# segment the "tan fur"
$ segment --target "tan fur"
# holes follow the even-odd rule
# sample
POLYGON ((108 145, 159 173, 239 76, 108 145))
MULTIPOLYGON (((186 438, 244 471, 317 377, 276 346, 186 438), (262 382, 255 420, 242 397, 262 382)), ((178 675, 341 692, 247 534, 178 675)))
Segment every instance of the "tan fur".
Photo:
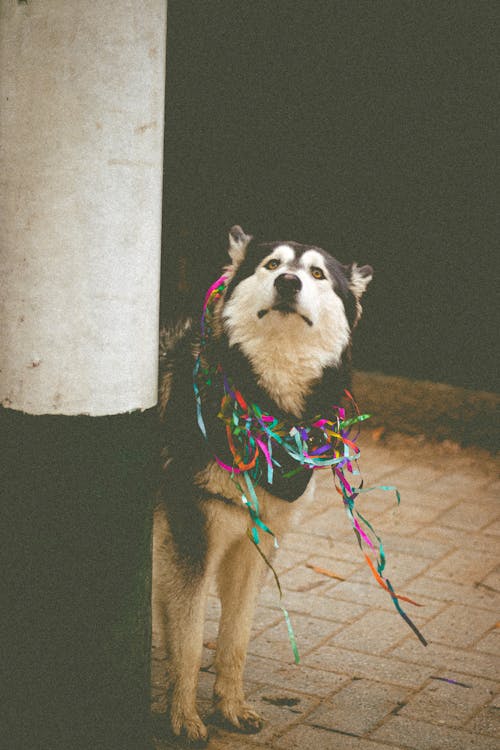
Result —
MULTIPOLYGON (((175 734, 184 734, 193 741, 206 739, 207 732, 196 709, 196 689, 201 661, 204 613, 208 591, 215 581, 222 606, 215 662, 217 676, 214 689, 214 712, 235 728, 245 731, 257 731, 263 725, 260 717, 245 701, 243 686, 243 672, 257 593, 267 567, 246 534, 249 524, 248 512, 241 500, 240 494, 228 475, 214 463, 198 475, 197 482, 207 490, 215 494, 221 493, 233 500, 235 505, 228 505, 217 499, 205 503, 208 522, 208 549, 206 573, 194 587, 179 576, 165 512, 160 506, 155 514, 153 557, 153 630, 156 643, 167 656, 168 669, 166 689, 171 685, 170 712, 172 728, 175 734)), ((262 518, 279 537, 287 529, 294 507, 278 500, 261 488, 256 488, 262 518)), ((274 553, 273 540, 261 531, 261 549, 270 559, 274 553)))

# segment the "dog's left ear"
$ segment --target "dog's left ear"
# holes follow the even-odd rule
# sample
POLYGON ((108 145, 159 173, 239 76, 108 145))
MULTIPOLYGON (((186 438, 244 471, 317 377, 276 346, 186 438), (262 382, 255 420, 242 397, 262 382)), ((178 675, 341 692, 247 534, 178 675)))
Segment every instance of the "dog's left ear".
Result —
POLYGON ((354 263, 347 267, 347 273, 349 286, 355 297, 359 301, 373 277, 373 269, 370 265, 358 266, 354 263))
POLYGON ((354 263, 346 267, 346 271, 349 287, 355 299, 355 315, 352 324, 352 329, 356 326, 362 314, 361 298, 365 291, 373 276, 373 269, 370 265, 358 266, 354 263))
POLYGON ((252 235, 247 235, 239 225, 234 225, 229 232, 229 254, 234 265, 239 265, 244 259, 247 247, 252 238, 252 235))

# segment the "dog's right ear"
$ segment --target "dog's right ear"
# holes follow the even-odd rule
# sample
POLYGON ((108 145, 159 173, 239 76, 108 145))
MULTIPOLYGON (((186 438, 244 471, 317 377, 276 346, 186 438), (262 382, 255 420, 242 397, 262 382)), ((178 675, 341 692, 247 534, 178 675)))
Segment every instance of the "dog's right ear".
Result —
POLYGON ((247 247, 252 238, 252 235, 247 235, 239 225, 234 225, 229 232, 229 254, 234 265, 236 266, 240 264, 244 259, 247 247))

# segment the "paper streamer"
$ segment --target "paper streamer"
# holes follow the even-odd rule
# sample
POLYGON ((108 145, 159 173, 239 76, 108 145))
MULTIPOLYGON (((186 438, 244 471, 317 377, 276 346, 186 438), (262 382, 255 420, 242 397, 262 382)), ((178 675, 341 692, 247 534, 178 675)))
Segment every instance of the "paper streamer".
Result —
POLYGON ((371 415, 361 413, 352 394, 346 389, 345 395, 352 414, 348 416, 345 407, 333 405, 329 414, 317 415, 311 423, 285 424, 272 415, 261 410, 257 404, 249 403, 219 364, 207 361, 206 354, 211 335, 215 304, 222 298, 228 276, 223 275, 207 290, 201 320, 201 343, 193 374, 198 425, 205 439, 209 440, 204 418, 202 393, 215 388, 220 396, 220 409, 217 417, 225 424, 228 447, 232 457, 232 465, 213 455, 219 466, 230 474, 248 510, 252 524, 248 532, 249 538, 273 573, 280 595, 280 607, 283 611, 295 660, 299 662, 298 649, 288 613, 282 604, 282 591, 277 574, 260 547, 259 529, 272 536, 277 547, 277 541, 271 529, 260 519, 258 498, 255 489, 266 477, 270 485, 277 470, 285 479, 300 472, 329 468, 333 473, 335 490, 341 495, 346 512, 364 557, 376 581, 390 595, 397 612, 410 627, 423 645, 427 645, 425 638, 401 607, 401 601, 420 606, 408 597, 396 594, 389 580, 383 574, 386 562, 385 551, 381 540, 369 522, 356 508, 355 501, 359 494, 378 490, 395 492, 398 504, 401 496, 394 486, 382 485, 365 488, 361 479, 358 487, 353 484, 353 477, 360 477, 357 461, 361 452, 356 442, 361 424, 371 415), (273 455, 273 445, 279 445, 298 465, 285 473, 273 455), (238 479, 242 474, 246 485, 242 488, 238 479), (376 553, 376 561, 372 560, 370 554, 376 553))

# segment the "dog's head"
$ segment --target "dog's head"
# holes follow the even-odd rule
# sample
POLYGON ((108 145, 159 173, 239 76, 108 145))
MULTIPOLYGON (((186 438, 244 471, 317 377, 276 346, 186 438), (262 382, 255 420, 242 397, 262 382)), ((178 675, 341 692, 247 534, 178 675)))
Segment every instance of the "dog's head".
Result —
POLYGON ((318 247, 289 242, 258 243, 238 226, 234 226, 229 232, 229 252, 232 263, 228 268, 229 278, 222 309, 222 321, 230 346, 238 346, 260 374, 279 367, 283 370, 293 365, 296 374, 301 368, 308 382, 318 378, 325 367, 338 367, 350 342, 351 331, 358 321, 361 314, 360 300, 373 274, 371 266, 343 265, 326 251, 318 247))
POLYGON ((340 356, 348 341, 350 333, 361 316, 361 298, 373 275, 371 266, 343 265, 322 248, 290 242, 257 243, 239 227, 235 225, 229 233, 229 252, 232 262, 224 307, 223 316, 231 344, 241 344, 251 332, 255 338, 272 336, 284 330, 290 335, 294 332, 305 340, 316 339, 326 333, 330 344, 330 351, 334 360, 340 356))

